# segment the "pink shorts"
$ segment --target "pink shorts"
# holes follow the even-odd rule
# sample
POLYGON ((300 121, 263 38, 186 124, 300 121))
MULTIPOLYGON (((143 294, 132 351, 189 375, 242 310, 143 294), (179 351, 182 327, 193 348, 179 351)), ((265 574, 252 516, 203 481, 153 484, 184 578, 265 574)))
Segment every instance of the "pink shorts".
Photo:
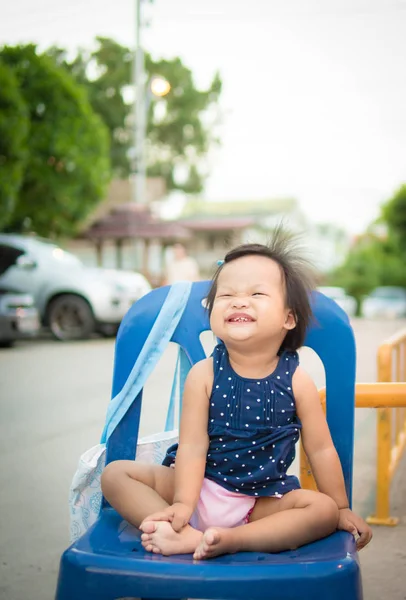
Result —
POLYGON ((204 532, 208 527, 213 526, 223 527, 227 528, 236 527, 247 523, 256 501, 255 498, 225 489, 216 483, 204 477, 198 504, 190 520, 190 525, 194 528, 204 532))

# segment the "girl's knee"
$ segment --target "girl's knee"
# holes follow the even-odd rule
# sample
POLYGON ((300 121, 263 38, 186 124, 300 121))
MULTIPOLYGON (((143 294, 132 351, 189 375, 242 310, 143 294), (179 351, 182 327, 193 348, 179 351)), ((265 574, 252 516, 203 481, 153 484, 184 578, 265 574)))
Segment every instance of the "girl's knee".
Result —
POLYGON ((104 469, 101 476, 101 488, 104 495, 110 491, 115 485, 117 483, 117 479, 125 473, 124 461, 117 460, 119 461, 114 461, 108 464, 104 469))
POLYGON ((325 523, 327 529, 333 531, 337 528, 339 517, 339 510, 336 502, 330 497, 322 493, 318 493, 318 497, 315 503, 317 512, 320 522, 325 523))

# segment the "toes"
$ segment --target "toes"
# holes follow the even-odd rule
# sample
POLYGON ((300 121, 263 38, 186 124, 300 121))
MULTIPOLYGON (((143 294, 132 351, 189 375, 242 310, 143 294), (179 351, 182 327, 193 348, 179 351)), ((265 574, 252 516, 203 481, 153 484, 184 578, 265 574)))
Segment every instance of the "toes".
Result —
POLYGON ((193 556, 194 559, 199 560, 210 558, 218 554, 218 544, 220 541, 220 534, 217 530, 213 529, 208 529, 203 535, 203 537, 193 556))
POLYGON ((151 534, 145 533, 144 532, 141 536, 141 540, 144 542, 146 542, 151 541, 152 537, 151 534))
POLYGON ((211 546, 218 543, 220 540, 220 536, 218 531, 214 529, 208 529, 204 534, 203 538, 207 545, 211 546))
POLYGON ((151 534, 155 532, 157 527, 156 522, 152 521, 147 521, 142 523, 141 524, 139 528, 143 531, 143 532, 147 534, 151 534))
POLYGON ((148 544, 144 546, 144 548, 147 552, 157 554, 162 554, 161 550, 157 547, 152 544, 148 544))
POLYGON ((194 552, 193 558, 197 560, 203 560, 208 557, 209 557, 209 553, 208 553, 206 548, 201 548, 201 549, 194 552))
POLYGON ((162 554, 161 550, 156 546, 150 543, 144 546, 144 549, 148 552, 156 554, 162 554))
POLYGON ((202 540, 198 547, 196 549, 193 556, 194 559, 199 560, 203 559, 207 556, 209 549, 209 547, 204 542, 204 540, 202 540))

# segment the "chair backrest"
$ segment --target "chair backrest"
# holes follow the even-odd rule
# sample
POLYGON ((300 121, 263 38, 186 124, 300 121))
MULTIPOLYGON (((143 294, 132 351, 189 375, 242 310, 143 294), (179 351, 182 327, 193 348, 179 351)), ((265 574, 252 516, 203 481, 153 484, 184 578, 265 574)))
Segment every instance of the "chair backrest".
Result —
MULTIPOLYGON (((334 443, 339 455, 343 469, 347 493, 351 503, 354 424, 354 400, 356 356, 353 332, 346 314, 330 299, 315 291, 312 299, 314 321, 307 333, 305 345, 313 349, 320 358, 324 366, 326 377, 327 399, 327 419, 334 443)), ((137 302, 125 316, 119 330, 116 342, 112 398, 121 390, 142 348, 169 291, 169 287, 164 287, 152 291, 137 302)), ((208 294, 209 282, 198 282, 193 284, 190 296, 184 313, 172 337, 172 341, 182 346, 192 365, 206 357, 200 341, 200 334, 204 331, 210 329, 208 315, 201 302, 208 294)), ((142 397, 142 391, 134 401, 128 412, 112 434, 107 445, 107 462, 119 459, 134 459, 138 436, 142 397)))

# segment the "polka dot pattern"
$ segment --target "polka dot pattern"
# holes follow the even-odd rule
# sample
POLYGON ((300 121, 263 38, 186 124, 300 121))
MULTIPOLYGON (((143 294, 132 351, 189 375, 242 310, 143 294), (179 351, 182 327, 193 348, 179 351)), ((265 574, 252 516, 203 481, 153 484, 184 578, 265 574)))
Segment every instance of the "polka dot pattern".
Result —
POLYGON ((292 377, 298 364, 298 356, 296 352, 283 352, 273 373, 262 379, 249 379, 239 376, 231 367, 225 346, 221 343, 214 349, 214 382, 209 411, 209 446, 205 476, 232 491, 239 491, 252 496, 267 496, 283 494, 300 487, 297 478, 286 474, 295 456, 295 445, 299 438, 301 424, 296 414, 294 397, 292 390, 292 377))

